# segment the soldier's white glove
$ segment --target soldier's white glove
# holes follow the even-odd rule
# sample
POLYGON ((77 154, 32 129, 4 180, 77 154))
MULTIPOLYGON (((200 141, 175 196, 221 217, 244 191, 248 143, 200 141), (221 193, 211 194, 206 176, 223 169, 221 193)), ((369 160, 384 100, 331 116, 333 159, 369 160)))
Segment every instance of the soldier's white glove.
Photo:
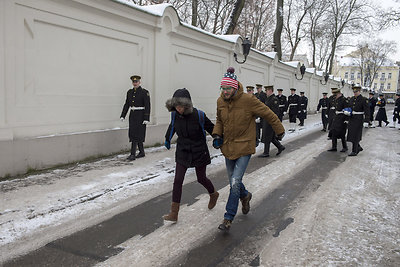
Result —
POLYGON ((122 117, 119 118, 121 119, 119 120, 124 121, 124 118, 122 117))
POLYGON ((364 122, 363 124, 364 128, 368 128, 369 127, 369 123, 368 122, 364 122))
POLYGON ((298 111, 298 113, 301 113, 301 111, 298 111))
POLYGON ((284 110, 283 115, 286 115, 288 113, 285 111, 284 110))
POLYGON ((317 110, 316 113, 317 114, 320 112, 317 110))
POLYGON ((328 118, 328 115, 325 115, 326 118, 328 118))
POLYGON ((147 125, 148 123, 149 125, 149 121, 145 120, 144 119, 143 124, 147 125))
POLYGON ((351 115, 351 112, 345 110, 343 111, 344 115, 349 116, 351 115))
POLYGON ((256 123, 260 123, 260 118, 256 118, 255 121, 256 123))

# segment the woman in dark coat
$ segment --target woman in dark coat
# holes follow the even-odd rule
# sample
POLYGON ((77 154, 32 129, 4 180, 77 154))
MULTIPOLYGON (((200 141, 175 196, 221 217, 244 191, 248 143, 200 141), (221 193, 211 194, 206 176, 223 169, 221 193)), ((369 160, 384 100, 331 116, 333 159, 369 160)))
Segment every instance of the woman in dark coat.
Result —
POLYGON ((188 90, 184 88, 176 90, 171 99, 167 100, 166 105, 167 109, 172 112, 171 121, 165 136, 165 147, 170 150, 170 141, 174 133, 178 135, 175 156, 176 163, 175 176, 173 187, 171 210, 169 214, 163 216, 164 220, 177 221, 182 192, 182 186, 185 174, 188 168, 195 167, 198 182, 204 186, 210 195, 210 200, 208 206, 211 210, 216 204, 219 194, 214 188, 213 184, 206 176, 206 166, 211 163, 210 155, 207 144, 205 131, 211 134, 215 125, 205 116, 207 115, 193 107, 190 94, 188 90))
POLYGON ((386 102, 382 93, 381 95, 380 93, 379 98, 376 104, 379 108, 375 119, 376 120, 379 122, 378 127, 381 127, 382 125, 382 121, 384 121, 386 127, 389 123, 389 120, 388 122, 386 112, 385 105, 386 107, 386 102))

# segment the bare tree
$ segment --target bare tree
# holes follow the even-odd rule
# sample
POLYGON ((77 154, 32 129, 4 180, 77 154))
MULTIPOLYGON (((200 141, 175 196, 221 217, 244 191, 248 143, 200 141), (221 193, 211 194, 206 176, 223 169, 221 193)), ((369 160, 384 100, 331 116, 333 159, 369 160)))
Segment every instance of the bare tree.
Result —
POLYGON ((224 30, 224 34, 233 34, 234 31, 243 8, 245 3, 245 0, 236 0, 229 20, 225 32, 224 30))
POLYGON ((283 27, 283 16, 284 18, 283 0, 277 0, 276 13, 276 26, 273 37, 273 41, 274 49, 277 53, 278 59, 281 60, 282 58, 282 54, 281 35, 283 27))
POLYGON ((198 0, 192 0, 192 23, 191 23, 193 26, 197 26, 198 10, 198 0))
POLYGON ((287 40, 290 46, 290 54, 289 61, 293 60, 296 50, 301 40, 306 37, 306 32, 304 28, 303 22, 306 16, 308 11, 313 7, 315 0, 288 0, 285 9, 286 13, 285 18, 284 28, 287 40))
POLYGON ((340 37, 345 34, 358 34, 369 29, 373 25, 369 22, 373 19, 372 8, 368 0, 327 0, 329 5, 327 21, 329 22, 328 29, 331 39, 330 51, 326 63, 325 70, 330 73, 332 72, 334 60, 340 37))
MULTIPOLYGON (((391 27, 400 25, 400 10, 395 8, 393 8, 386 10, 382 10, 378 12, 378 16, 381 18, 380 23, 380 30, 384 29, 388 27, 391 27)), ((400 0, 395 0, 395 2, 400 3, 400 0)))
POLYGON ((358 43, 358 49, 354 52, 349 55, 350 57, 354 58, 358 65, 361 75, 361 82, 363 86, 371 87, 379 71, 383 64, 387 63, 388 56, 396 51, 396 43, 393 41, 383 41, 380 39, 373 39, 366 41, 358 43))

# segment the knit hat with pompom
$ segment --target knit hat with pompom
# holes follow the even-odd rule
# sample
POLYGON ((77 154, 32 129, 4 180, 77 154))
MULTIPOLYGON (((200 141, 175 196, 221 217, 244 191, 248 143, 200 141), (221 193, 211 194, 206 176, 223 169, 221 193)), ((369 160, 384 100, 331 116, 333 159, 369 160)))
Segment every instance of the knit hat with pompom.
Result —
POLYGON ((229 67, 227 70, 227 73, 225 73, 223 78, 222 79, 221 83, 221 87, 223 86, 227 86, 232 87, 236 89, 238 89, 238 85, 237 76, 234 74, 235 70, 233 67, 229 67))

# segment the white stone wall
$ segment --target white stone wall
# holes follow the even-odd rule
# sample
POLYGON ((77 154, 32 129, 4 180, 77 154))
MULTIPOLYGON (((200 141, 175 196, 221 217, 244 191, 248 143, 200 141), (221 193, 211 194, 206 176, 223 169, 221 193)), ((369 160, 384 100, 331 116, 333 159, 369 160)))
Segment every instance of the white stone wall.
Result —
POLYGON ((245 64, 240 65, 234 62, 233 53, 238 53, 241 60, 241 38, 215 36, 181 23, 174 8, 163 5, 158 10, 127 6, 111 0, 0 0, 0 177, 24 172, 29 168, 38 169, 60 164, 81 160, 87 157, 114 153, 128 148, 127 121, 120 123, 119 118, 127 90, 131 87, 130 76, 136 74, 142 75, 142 86, 150 91, 152 110, 146 145, 162 142, 169 117, 164 105, 176 89, 186 87, 190 91, 195 106, 205 111, 210 118, 215 118, 216 105, 221 77, 229 66, 234 66, 239 79, 244 85, 260 83, 284 89, 284 94, 288 95, 290 86, 305 91, 309 99, 309 110, 314 111, 322 92, 337 86, 340 82, 331 80, 325 87, 320 84, 321 76, 308 71, 303 80, 297 81, 294 76, 300 65, 281 63, 273 56, 252 50, 245 64))

